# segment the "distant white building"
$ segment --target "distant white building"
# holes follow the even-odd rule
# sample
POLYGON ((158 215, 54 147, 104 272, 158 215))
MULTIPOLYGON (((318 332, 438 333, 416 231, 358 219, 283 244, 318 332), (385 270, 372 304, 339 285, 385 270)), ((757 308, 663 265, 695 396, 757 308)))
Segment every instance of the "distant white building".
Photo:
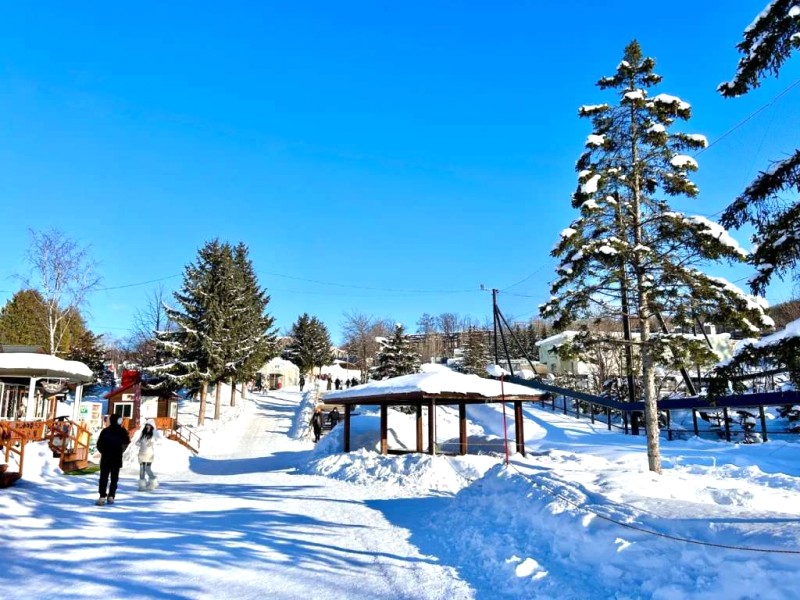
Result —
MULTIPOLYGON (((594 374, 594 365, 580 360, 562 360, 554 350, 572 340, 579 332, 568 330, 539 341, 535 343, 539 349, 539 360, 547 366, 549 372, 556 376, 568 374, 582 376, 589 376, 594 374)), ((681 334, 687 338, 708 341, 712 350, 723 360, 731 358, 735 344, 729 333, 717 333, 713 325, 706 325, 704 334, 681 334)), ((606 333, 606 335, 617 336, 621 338, 622 334, 618 333, 606 333)), ((633 345, 634 353, 638 353, 638 345, 633 345)))
POLYGON ((539 361, 547 366, 547 371, 555 376, 559 375, 568 374, 586 376, 590 375, 592 371, 590 366, 586 363, 582 361, 573 359, 567 360, 562 359, 555 350, 566 343, 572 340, 579 332, 569 330, 535 342, 539 350, 539 361))
POLYGON ((290 361, 277 357, 267 362, 262 368, 257 371, 256 378, 257 384, 260 383, 262 389, 280 389, 289 386, 299 386, 300 368, 290 361))

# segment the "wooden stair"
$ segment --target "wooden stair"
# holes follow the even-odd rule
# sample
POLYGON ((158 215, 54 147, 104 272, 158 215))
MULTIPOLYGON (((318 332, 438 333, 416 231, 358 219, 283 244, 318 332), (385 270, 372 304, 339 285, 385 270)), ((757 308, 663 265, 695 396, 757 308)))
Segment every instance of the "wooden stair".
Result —
POLYGON ((63 472, 70 472, 80 470, 88 467, 89 447, 91 432, 80 424, 69 420, 55 420, 46 421, 45 437, 54 457, 59 457, 59 466, 63 472))
POLYGON ((4 464, 0 465, 0 488, 5 488, 12 485, 21 478, 22 472, 22 465, 24 464, 25 432, 15 426, 16 422, 12 421, 0 421, 0 449, 4 458, 4 464), (9 459, 12 454, 17 454, 18 471, 9 471, 9 459))
POLYGON ((173 429, 167 431, 166 437, 171 440, 176 441, 194 453, 197 454, 199 450, 201 439, 191 430, 185 426, 175 423, 173 429))
POLYGON ((8 472, 8 464, 2 464, 0 467, 0 488, 6 488, 12 485, 21 478, 21 474, 18 472, 8 472))

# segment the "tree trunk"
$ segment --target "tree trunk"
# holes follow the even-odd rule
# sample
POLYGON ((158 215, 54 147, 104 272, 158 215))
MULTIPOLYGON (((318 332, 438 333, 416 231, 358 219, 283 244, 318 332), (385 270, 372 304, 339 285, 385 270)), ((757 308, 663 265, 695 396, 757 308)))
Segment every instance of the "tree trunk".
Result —
POLYGON ((235 381, 232 377, 230 383, 231 387, 230 396, 230 406, 233 407, 235 406, 236 392, 236 385, 235 381))
POLYGON ((207 394, 208 382, 204 380, 201 385, 200 398, 200 404, 198 414, 198 420, 197 424, 200 426, 204 424, 205 413, 206 411, 207 394))
POLYGON ((660 429, 658 419, 657 395, 655 388, 654 366, 652 359, 652 350, 650 345, 644 341, 649 338, 649 320, 641 319, 643 345, 641 350, 642 356, 643 383, 648 462, 649 470, 661 474, 661 464, 659 442, 660 429))
MULTIPOLYGON (((645 273, 639 253, 634 253, 633 269, 636 280, 638 318, 640 330, 644 404, 648 462, 649 470, 661 474, 657 396, 655 386, 653 358, 650 342, 650 294, 645 273)), ((631 105, 631 155, 633 204, 632 209, 634 224, 633 230, 635 246, 643 244, 642 206, 642 174, 639 160, 637 123, 633 105, 631 105)))
POLYGON ((246 397, 245 391, 246 385, 243 381, 240 386, 240 397, 243 401, 246 397))
POLYGON ((215 420, 219 420, 221 417, 221 380, 217 380, 215 383, 215 409, 214 416, 215 420))

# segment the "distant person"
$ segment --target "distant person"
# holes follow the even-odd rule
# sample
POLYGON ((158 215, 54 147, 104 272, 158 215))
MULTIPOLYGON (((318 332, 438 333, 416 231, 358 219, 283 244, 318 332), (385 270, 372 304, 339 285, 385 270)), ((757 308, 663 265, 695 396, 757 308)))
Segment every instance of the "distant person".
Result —
POLYGON ((305 384, 305 379, 303 375, 301 375, 299 379, 299 388, 300 392, 302 392, 305 384))
POLYGON ((332 429, 339 423, 340 414, 337 407, 335 407, 329 412, 328 419, 332 429))
POLYGON ((345 382, 345 387, 346 389, 350 387, 351 383, 350 379, 346 379, 345 382))
POLYGON ((335 385, 335 389, 338 390, 341 388, 341 380, 337 377, 334 383, 335 385))
POLYGON ((114 503, 118 483, 119 471, 122 466, 123 453, 130 443, 129 433, 122 426, 123 418, 119 416, 112 416, 110 424, 100 432, 96 446, 101 455, 99 487, 99 498, 96 503, 99 506, 114 503))
POLYGON ((322 411, 321 406, 317 406, 311 419, 311 425, 313 430, 315 443, 319 441, 323 424, 322 411))
POLYGON ((332 388, 332 381, 329 376, 327 379, 327 388, 326 388, 329 392, 332 388))
POLYGON ((358 385, 358 381, 354 376, 352 379, 352 384, 351 384, 353 387, 358 385))
POLYGON ((148 490, 155 490, 158 486, 158 481, 152 470, 151 466, 154 458, 155 445, 158 437, 158 433, 152 420, 148 420, 145 425, 140 434, 137 444, 139 448, 138 457, 140 468, 140 472, 138 486, 139 491, 148 490))

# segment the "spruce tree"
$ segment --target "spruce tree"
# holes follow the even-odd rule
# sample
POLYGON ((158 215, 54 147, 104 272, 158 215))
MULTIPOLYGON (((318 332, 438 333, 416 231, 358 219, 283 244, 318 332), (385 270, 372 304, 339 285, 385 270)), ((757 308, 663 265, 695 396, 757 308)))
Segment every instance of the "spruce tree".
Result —
POLYGON ((208 382, 221 380, 224 369, 223 341, 226 337, 225 303, 230 301, 231 296, 229 292, 232 275, 230 247, 214 240, 199 250, 196 262, 185 266, 182 288, 173 295, 179 306, 166 308, 168 317, 175 325, 176 329, 157 333, 158 342, 171 359, 147 370, 164 377, 162 384, 174 388, 185 387, 200 388, 200 404, 198 416, 198 426, 204 423, 208 382))
MULTIPOLYGON (((767 171, 761 173, 723 213, 721 223, 728 227, 754 226, 756 246, 750 260, 757 272, 750 282, 751 290, 762 294, 774 276, 782 278, 790 273, 797 277, 797 264, 800 257, 800 202, 797 197, 800 190, 800 150, 796 149, 789 157, 773 163, 767 171)), ((783 64, 795 50, 800 49, 800 9, 795 0, 775 0, 768 5, 744 32, 743 40, 736 46, 742 54, 733 80, 719 85, 717 90, 727 98, 741 96, 760 86, 761 79, 767 75, 777 76, 783 64)), ((712 397, 726 394, 732 389, 737 392, 743 391, 742 385, 733 383, 737 376, 755 370, 770 368, 785 368, 793 384, 800 385, 800 369, 797 358, 800 354, 800 340, 792 335, 771 342, 745 345, 734 358, 715 370, 716 377, 708 388, 712 397)))
POLYGON ((283 356, 298 366, 303 374, 311 373, 315 367, 320 368, 325 365, 333 363, 333 355, 331 349, 332 345, 327 328, 317 317, 312 317, 305 313, 293 324, 290 334, 291 340, 284 350, 283 356))
MULTIPOLYGON (((800 203, 797 196, 800 191, 800 149, 796 149, 787 158, 773 163, 767 171, 761 173, 723 213, 721 223, 727 227, 753 226, 755 230, 754 241, 757 245, 751 259, 758 272, 750 282, 753 293, 763 293, 774 275, 781 277, 795 270, 800 256, 800 203)), ((767 75, 777 76, 782 66, 792 53, 800 48, 800 4, 795 0, 773 0, 744 32, 743 40, 736 46, 742 54, 734 79, 719 85, 718 90, 724 97, 737 97, 759 87, 761 78, 767 75)))
POLYGON ((636 40, 628 45, 614 75, 598 80, 599 88, 616 92, 619 103, 580 107, 579 116, 590 119, 594 128, 576 165, 579 181, 571 205, 581 214, 562 234, 552 254, 560 260, 550 300, 540 308, 544 317, 553 319, 557 331, 583 319, 616 319, 622 323, 623 337, 592 331, 585 323, 569 348, 579 353, 599 344, 624 344, 627 351, 627 369, 634 370, 633 343, 641 359, 641 387, 644 401, 649 469, 661 472, 655 367, 678 358, 694 361, 710 361, 712 353, 698 341, 657 330, 655 324, 670 322, 684 327, 709 314, 752 332, 771 321, 763 314, 763 306, 725 280, 705 274, 699 267, 721 259, 740 261, 747 255, 721 227, 700 216, 687 216, 670 208, 667 198, 675 196, 695 197, 699 191, 688 175, 697 169, 697 162, 685 153, 706 147, 704 136, 672 130, 677 123, 690 119, 691 105, 676 97, 649 91, 662 80, 654 71, 655 60, 643 56, 636 40))
POLYGON ((475 374, 482 377, 488 377, 486 366, 494 362, 490 350, 487 332, 479 330, 475 328, 470 328, 467 333, 463 351, 463 361, 459 370, 469 374, 475 374))
POLYGON ((16 292, 0 311, 0 343, 9 344, 31 345, 45 349, 49 347, 49 337, 46 325, 47 321, 46 308, 41 295, 37 290, 27 289, 16 292))
POLYGON ((250 259, 247 246, 240 242, 233 250, 232 263, 232 283, 226 314, 228 335, 224 341, 225 353, 224 362, 225 366, 224 375, 231 379, 231 406, 235 405, 235 382, 243 384, 254 377, 256 372, 270 359, 277 355, 276 333, 274 327, 274 318, 265 312, 270 298, 259 285, 250 259))
POLYGON ((419 355, 414 351, 412 343, 404 335, 403 325, 398 323, 395 327, 392 337, 384 341, 376 359, 376 363, 372 370, 374 380, 386 379, 419 372, 421 364, 419 355))

